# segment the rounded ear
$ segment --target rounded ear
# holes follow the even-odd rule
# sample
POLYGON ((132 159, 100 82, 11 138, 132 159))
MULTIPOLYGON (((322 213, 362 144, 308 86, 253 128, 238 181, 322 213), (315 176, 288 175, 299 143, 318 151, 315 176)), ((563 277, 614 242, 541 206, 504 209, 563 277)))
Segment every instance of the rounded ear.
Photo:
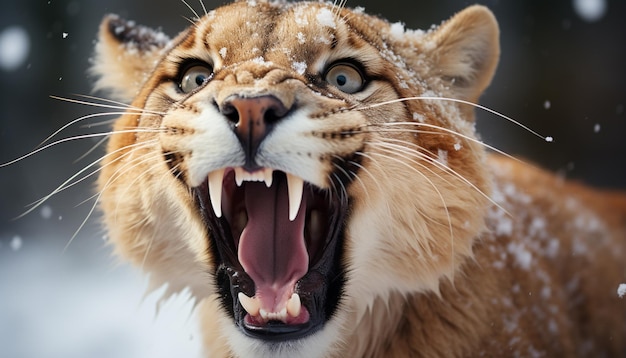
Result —
POLYGON ((141 87, 145 82, 170 41, 169 37, 162 33, 143 26, 138 25, 133 21, 127 21, 115 15, 108 15, 103 20, 100 26, 99 33, 91 68, 90 73, 98 77, 93 90, 106 90, 114 99, 130 103, 139 92, 141 87))
POLYGON ((492 12, 484 6, 474 5, 465 9, 454 16, 429 35, 433 45, 431 54, 434 64, 434 75, 438 76, 444 81, 451 92, 450 96, 472 102, 476 102, 493 78, 498 62, 500 53, 498 24, 492 12))

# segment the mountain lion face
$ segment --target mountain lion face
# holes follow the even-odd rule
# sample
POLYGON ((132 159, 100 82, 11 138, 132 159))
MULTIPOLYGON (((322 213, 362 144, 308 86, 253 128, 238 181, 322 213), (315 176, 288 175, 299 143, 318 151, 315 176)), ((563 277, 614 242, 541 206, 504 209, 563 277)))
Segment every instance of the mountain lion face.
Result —
POLYGON ((408 294, 436 290, 442 277, 451 277, 470 254, 473 241, 484 229, 484 214, 489 203, 490 179, 484 167, 484 149, 475 138, 472 108, 462 101, 476 102, 493 75, 499 56, 497 25, 488 9, 472 6, 430 32, 411 31, 363 13, 323 3, 303 3, 240 1, 207 13, 174 39, 111 15, 103 22, 94 65, 100 89, 110 90, 114 97, 133 103, 116 123, 99 181, 104 217, 118 252, 149 271, 157 284, 167 283, 171 293, 188 286, 198 300, 210 301, 207 319, 215 332, 213 345, 241 355, 324 353, 327 348, 340 343, 340 334, 380 299, 392 293, 408 294))

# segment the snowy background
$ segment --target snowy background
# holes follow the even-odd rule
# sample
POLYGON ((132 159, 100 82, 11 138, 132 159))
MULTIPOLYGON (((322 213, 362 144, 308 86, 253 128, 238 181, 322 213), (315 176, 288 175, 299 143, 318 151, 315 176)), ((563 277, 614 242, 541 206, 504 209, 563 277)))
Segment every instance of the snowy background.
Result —
MULTIPOLYGON (((100 150, 80 159, 96 142, 89 139, 60 145, 0 170, 0 358, 193 357, 198 356, 200 340, 186 295, 166 302, 156 316, 158 292, 144 298, 145 278, 136 270, 113 259, 95 213, 67 248, 68 242, 90 210, 93 180, 89 179, 54 197, 25 217, 13 221, 31 203, 49 193, 70 176, 99 157, 100 150)), ((479 113, 479 129, 487 142, 514 155, 519 155, 570 178, 609 188, 626 188, 626 140, 626 65, 626 2, 621 0, 501 1, 476 1, 490 7, 500 21, 502 34, 502 56, 496 79, 482 99, 483 104, 512 117, 544 135, 554 137, 554 143, 546 143, 523 130, 486 113, 479 113)), ((52 99, 50 95, 69 97, 75 94, 89 94, 92 80, 85 74, 98 23, 104 14, 113 12, 153 27, 159 27, 173 35, 184 28, 191 13, 180 0, 39 0, 0 1, 0 164, 26 154, 62 125, 94 110, 52 99)), ((475 1, 352 0, 347 5, 364 7, 368 12, 406 23, 407 28, 427 28, 475 1)), ((89 133, 100 129, 73 127, 60 137, 89 133)), ((209 9, 224 1, 204 1, 209 9)), ((188 0, 199 12, 201 8, 196 0, 188 0)))

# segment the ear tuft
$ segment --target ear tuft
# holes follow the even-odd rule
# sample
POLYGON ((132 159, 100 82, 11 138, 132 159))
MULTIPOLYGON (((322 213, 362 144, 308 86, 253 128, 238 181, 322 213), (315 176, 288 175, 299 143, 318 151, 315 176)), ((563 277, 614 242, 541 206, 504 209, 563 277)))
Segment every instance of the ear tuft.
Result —
POLYGON ((457 14, 438 28, 431 35, 434 42, 433 53, 436 75, 441 77, 447 84, 451 91, 450 95, 465 100, 476 102, 491 81, 495 72, 500 55, 499 38, 499 30, 497 22, 491 11, 483 6, 475 5, 467 8, 457 14))
POLYGON ((170 40, 169 37, 162 33, 144 26, 138 25, 133 21, 126 20, 116 15, 109 15, 104 19, 103 24, 107 26, 108 33, 120 43, 124 43, 128 46, 135 47, 143 51, 149 51, 151 50, 165 47, 170 40))
POLYGON ((129 103, 138 94, 141 87, 145 82, 170 42, 170 38, 162 32, 138 25, 134 22, 123 19, 116 15, 108 15, 103 20, 101 24, 90 73, 98 77, 94 89, 107 91, 115 99, 129 103))

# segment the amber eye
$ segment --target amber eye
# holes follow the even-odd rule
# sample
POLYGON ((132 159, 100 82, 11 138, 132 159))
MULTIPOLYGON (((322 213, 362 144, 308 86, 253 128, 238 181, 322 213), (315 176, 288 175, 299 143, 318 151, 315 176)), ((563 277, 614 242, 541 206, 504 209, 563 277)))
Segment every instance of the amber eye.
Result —
POLYGON ((188 68, 184 73, 181 80, 179 86, 183 93, 189 93, 198 88, 202 86, 209 80, 213 73, 211 68, 206 65, 196 65, 188 68))
POLYGON ((326 82, 336 87, 343 92, 350 94, 356 93, 362 89, 365 82, 365 80, 359 69, 350 63, 342 62, 334 64, 327 70, 324 78, 326 82))

